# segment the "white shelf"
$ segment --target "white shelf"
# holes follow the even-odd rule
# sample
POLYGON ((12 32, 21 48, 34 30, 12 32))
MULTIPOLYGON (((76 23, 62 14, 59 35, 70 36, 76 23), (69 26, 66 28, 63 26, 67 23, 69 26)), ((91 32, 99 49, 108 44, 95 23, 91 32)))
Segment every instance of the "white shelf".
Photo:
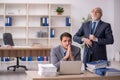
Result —
POLYGON ((5 4, 5 13, 6 15, 15 16, 21 16, 26 15, 27 11, 27 4, 24 4, 20 3, 22 4, 12 3, 8 3, 10 4, 5 4))
POLYGON ((50 11, 51 15, 57 15, 56 10, 57 7, 63 7, 64 9, 63 15, 70 15, 71 13, 71 5, 69 4, 51 4, 51 13, 50 11))
POLYGON ((70 17, 70 15, 63 15, 65 14, 61 15, 53 14, 55 15, 51 15, 51 17, 70 17))
POLYGON ((0 25, 0 28, 4 28, 4 26, 0 25))
POLYGON ((30 28, 44 28, 42 29, 50 28, 47 26, 38 26, 32 25, 34 26, 27 26, 30 28))
POLYGON ((47 15, 48 15, 49 9, 48 11, 49 4, 29 4, 28 7, 28 15, 44 15, 42 14, 47 15))
POLYGON ((73 26, 53 26, 50 28, 67 28, 65 29, 69 28, 68 29, 72 27, 73 26))
POLYGON ((48 17, 50 15, 44 15, 46 14, 42 15, 44 14, 39 15, 41 14, 29 14, 28 17, 48 17))
POLYGON ((27 38, 23 37, 19 37, 17 38, 17 37, 13 39, 15 40, 25 40, 27 38))
POLYGON ((1 2, 0 5, 0 16, 3 16, 4 15, 4 3, 2 4, 1 2))
MULTIPOLYGON (((24 45, 28 46, 33 44, 36 43, 40 43, 42 45, 49 46, 53 46, 59 44, 59 38, 62 32, 67 32, 71 33, 72 26, 66 26, 66 17, 72 18, 71 17, 71 5, 69 4, 63 4, 41 3, 0 3, 0 31, 1 33, 0 35, 1 39, 4 32, 8 32, 12 33, 14 39, 15 45, 20 46, 20 45, 24 45), (57 15, 56 10, 57 7, 63 7, 64 9, 64 13, 61 15, 57 15), (11 17, 12 19, 12 26, 5 26, 5 25, 7 18, 5 17, 11 17), (48 26, 43 26, 42 21, 43 18, 47 18, 47 20, 49 24, 48 26), (50 31, 52 27, 55 31, 55 37, 53 38, 50 37, 50 31)), ((2 44, 1 42, 0 44, 2 44)))
POLYGON ((49 38, 52 40, 56 40, 61 39, 59 37, 55 37, 53 38, 49 38))
POLYGON ((30 37, 27 39, 32 40, 48 40, 50 38, 46 37, 30 37))
POLYGON ((0 16, 4 16, 4 14, 0 13, 0 16))
POLYGON ((4 16, 2 15, 0 15, 0 27, 3 27, 4 25, 4 16))
POLYGON ((7 28, 12 28, 10 29, 19 28, 26 28, 26 26, 4 26, 7 28))
POLYGON ((6 14, 6 16, 10 16, 15 17, 13 16, 18 17, 16 16, 21 17, 26 17, 26 14, 6 14))

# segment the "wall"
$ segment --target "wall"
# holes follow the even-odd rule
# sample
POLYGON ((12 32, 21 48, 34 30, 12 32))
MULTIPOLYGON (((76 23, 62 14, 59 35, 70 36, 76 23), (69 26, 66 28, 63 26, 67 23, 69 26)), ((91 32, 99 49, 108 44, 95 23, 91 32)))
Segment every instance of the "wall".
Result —
POLYGON ((114 0, 115 5, 114 6, 114 36, 115 42, 113 46, 114 52, 113 51, 115 58, 115 60, 120 61, 120 40, 119 42, 120 38, 120 34, 119 36, 120 32, 120 15, 119 17, 120 13, 120 8, 119 10, 120 4, 120 0, 114 0))
MULTIPOLYGON (((119 43, 118 39, 117 40, 116 38, 118 38, 118 34, 117 36, 116 33, 117 35, 119 31, 115 28, 114 27, 118 26, 116 27, 118 27, 119 23, 119 21, 115 23, 117 23, 116 25, 114 22, 114 17, 117 17, 118 13, 117 15, 117 9, 119 8, 115 8, 113 7, 117 7, 119 6, 114 6, 114 4, 120 4, 116 2, 120 2, 119 0, 0 0, 0 2, 4 2, 9 3, 9 2, 13 3, 12 2, 16 3, 20 2, 18 3, 29 3, 27 2, 32 3, 68 3, 72 4, 72 12, 71 12, 73 20, 73 30, 72 35, 76 34, 75 33, 79 28, 81 24, 82 20, 83 17, 87 17, 87 16, 91 10, 92 8, 97 7, 97 6, 102 8, 103 10, 103 15, 102 20, 106 21, 107 22, 111 23, 114 35, 115 35, 115 43, 115 44, 107 46, 108 56, 109 60, 113 60, 113 59, 116 55, 113 53, 118 53, 118 52, 120 48, 119 44, 116 43, 119 43), (114 12, 114 11, 116 11, 115 15, 114 12), (115 24, 115 26, 113 25, 115 24), (115 46, 117 45, 117 47, 115 46)), ((74 44, 79 46, 79 44, 73 42, 74 44)), ((119 60, 118 56, 116 60, 119 60)))

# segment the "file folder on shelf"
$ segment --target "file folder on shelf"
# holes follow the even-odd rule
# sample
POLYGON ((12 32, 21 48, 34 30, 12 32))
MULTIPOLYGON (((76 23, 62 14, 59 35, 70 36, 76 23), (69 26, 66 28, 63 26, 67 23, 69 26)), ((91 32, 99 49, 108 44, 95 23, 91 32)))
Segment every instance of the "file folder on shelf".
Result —
POLYGON ((66 17, 66 26, 71 26, 71 21, 70 17, 66 17))
POLYGON ((7 16, 6 19, 5 26, 12 26, 12 17, 7 16))

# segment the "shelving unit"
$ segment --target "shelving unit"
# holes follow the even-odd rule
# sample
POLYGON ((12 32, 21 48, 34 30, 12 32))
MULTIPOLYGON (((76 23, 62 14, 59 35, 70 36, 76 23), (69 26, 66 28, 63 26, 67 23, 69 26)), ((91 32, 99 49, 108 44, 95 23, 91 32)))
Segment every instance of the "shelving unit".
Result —
POLYGON ((4 31, 4 4, 0 3, 0 44, 2 44, 2 35, 4 31))
POLYGON ((72 26, 66 26, 66 19, 65 21, 66 17, 69 17, 71 20, 71 5, 69 4, 51 4, 50 7, 50 15, 51 23, 50 21, 51 25, 50 28, 53 28, 55 31, 55 37, 54 38, 50 38, 50 45, 55 46, 59 44, 60 44, 60 38, 59 38, 61 34, 61 33, 66 32, 72 33, 71 32, 72 26), (57 7, 61 7, 64 8, 64 11, 62 15, 57 15, 56 10, 57 7))
POLYGON ((60 4, 42 3, 43 4, 37 3, 0 3, 0 33, 1 31, 0 38, 0 44, 4 44, 2 42, 2 35, 4 32, 8 32, 12 33, 15 45, 21 46, 22 45, 33 45, 34 43, 38 43, 42 45, 49 46, 55 46, 59 44, 60 42, 59 38, 60 34, 64 32, 68 32, 71 33, 72 28, 72 24, 70 21, 71 25, 70 26, 66 26, 66 18, 67 16, 70 20, 71 18, 71 5, 69 4, 60 4), (57 15, 56 10, 57 6, 58 8, 59 6, 64 8, 64 13, 61 15, 57 15), (11 17, 12 19, 12 24, 11 26, 7 26, 5 25, 6 21, 6 17, 11 17), (50 38, 51 31, 50 33, 51 28, 55 30, 55 37, 50 38), (43 25, 42 19, 46 19, 48 23, 48 25, 43 25))
POLYGON ((4 4, 5 6, 5 15, 4 19, 5 21, 4 25, 5 29, 5 32, 13 33, 12 34, 14 41, 15 45, 22 45, 22 46, 27 44, 26 38, 27 40, 27 33, 26 35, 27 31, 27 4, 24 4, 20 3, 22 4, 17 3, 19 4, 15 3, 17 4, 13 3, 6 3, 4 4), (12 25, 10 26, 6 26, 5 24, 7 22, 6 16, 7 17, 11 17, 12 19, 12 25))

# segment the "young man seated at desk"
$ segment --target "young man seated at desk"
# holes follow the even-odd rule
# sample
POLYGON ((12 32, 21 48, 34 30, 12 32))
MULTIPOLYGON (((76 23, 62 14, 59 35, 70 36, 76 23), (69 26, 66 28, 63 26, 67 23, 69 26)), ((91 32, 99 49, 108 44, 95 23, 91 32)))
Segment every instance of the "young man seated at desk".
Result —
POLYGON ((72 45, 72 35, 66 32, 65 32, 63 33, 62 33, 60 37, 61 45, 56 46, 56 47, 51 49, 50 58, 51 56, 51 63, 57 67, 57 71, 59 71, 60 65, 60 61, 70 61, 81 60, 80 55, 81 57, 80 52, 80 48, 76 46, 72 45))

